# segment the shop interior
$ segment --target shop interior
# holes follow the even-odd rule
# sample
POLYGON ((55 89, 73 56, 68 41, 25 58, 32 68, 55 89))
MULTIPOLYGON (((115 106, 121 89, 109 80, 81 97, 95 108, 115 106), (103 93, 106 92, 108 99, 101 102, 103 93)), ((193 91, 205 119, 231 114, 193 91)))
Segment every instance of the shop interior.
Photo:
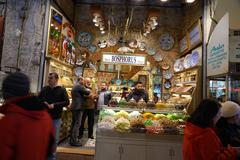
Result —
MULTIPOLYGON (((108 88, 114 95, 109 105, 104 107, 100 112, 100 118, 96 125, 96 139, 90 142, 86 139, 86 145, 80 148, 95 150, 96 144, 96 155, 99 160, 105 157, 99 157, 99 152, 107 152, 106 147, 114 148, 108 142, 106 137, 112 138, 111 142, 118 147, 120 143, 125 145, 125 141, 117 142, 116 138, 129 138, 134 145, 135 140, 130 138, 135 136, 145 141, 149 139, 143 135, 153 135, 158 136, 171 135, 175 142, 168 147, 167 156, 173 157, 173 154, 168 154, 168 150, 175 152, 172 146, 181 139, 184 125, 182 125, 184 121, 197 105, 202 98, 202 4, 202 0, 196 0, 191 3, 175 0, 165 2, 163 1, 140 1, 134 0, 121 2, 123 1, 92 1, 78 0, 75 3, 74 16, 74 21, 70 21, 66 15, 58 6, 54 5, 50 8, 48 42, 45 69, 45 76, 51 72, 56 72, 60 75, 60 79, 59 83, 66 88, 70 98, 71 94, 71 89, 76 82, 77 77, 82 76, 91 78, 93 88, 97 91, 102 82, 108 83, 108 88), (130 93, 136 81, 141 81, 149 96, 149 100, 146 104, 142 99, 138 103, 132 99, 128 103, 125 99, 121 98, 123 90, 130 93), (118 61, 114 62, 104 57, 112 56, 142 59, 135 63, 128 61, 118 61), (157 102, 152 101, 157 97, 157 102), (117 135, 110 134, 115 132, 117 135), (142 134, 135 135, 137 132, 142 134)), ((69 147, 66 141, 71 125, 71 112, 69 108, 65 108, 63 116, 63 121, 61 135, 62 142, 59 146, 60 150, 69 147)), ((215 79, 209 83, 211 84, 211 93, 213 93, 215 84, 222 84, 220 80, 215 79)), ((161 139, 169 139, 164 137, 159 140, 156 138, 151 139, 160 144, 161 139)), ((179 152, 175 157, 182 156, 179 152)), ((136 152, 140 151, 136 148, 136 152)))

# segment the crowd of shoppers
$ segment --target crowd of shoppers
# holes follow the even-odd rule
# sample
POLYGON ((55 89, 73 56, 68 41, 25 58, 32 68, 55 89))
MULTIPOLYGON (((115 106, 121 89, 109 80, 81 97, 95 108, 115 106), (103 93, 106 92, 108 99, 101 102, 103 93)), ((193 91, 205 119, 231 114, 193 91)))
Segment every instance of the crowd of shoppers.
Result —
MULTIPOLYGON (((40 160, 49 159, 56 159, 56 149, 59 139, 62 112, 64 107, 69 105, 69 99, 65 88, 58 85, 58 73, 50 73, 48 77, 48 85, 44 87, 38 96, 34 96, 30 94, 30 80, 26 75, 20 72, 16 72, 8 75, 4 80, 2 84, 2 94, 5 101, 3 106, 0 109, 0 150, 1 160, 22 159, 40 160)), ((205 99, 199 105, 196 109, 190 116, 186 123, 186 127, 184 131, 183 152, 183 160, 234 160, 239 159, 240 151, 239 147, 240 145, 240 107, 237 103, 230 101, 225 102, 221 104, 215 100, 205 99)), ((84 126, 84 122, 88 116, 88 138, 93 139, 94 109, 100 109, 102 105, 107 105, 112 97, 111 93, 107 89, 106 83, 101 83, 101 89, 98 93, 91 88, 91 79, 80 77, 74 86, 71 93, 72 97, 72 102, 71 106, 72 112, 72 122, 70 138, 70 145, 75 146, 81 146, 82 144, 80 140, 83 136, 84 126)), ((148 98, 141 86, 135 88, 127 99, 133 98, 137 101, 141 97, 147 102, 148 98)), ((139 83, 136 85, 142 85, 139 83)))

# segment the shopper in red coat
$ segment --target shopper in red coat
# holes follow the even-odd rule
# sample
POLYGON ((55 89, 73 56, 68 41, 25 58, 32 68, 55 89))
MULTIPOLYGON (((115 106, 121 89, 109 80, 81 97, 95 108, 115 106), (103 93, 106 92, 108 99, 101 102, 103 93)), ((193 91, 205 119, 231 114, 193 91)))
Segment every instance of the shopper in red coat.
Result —
POLYGON ((6 101, 4 105, 0 107, 0 111, 4 116, 0 120, 0 160, 46 160, 49 152, 54 141, 53 137, 53 128, 52 123, 50 116, 46 110, 46 106, 38 97, 32 96, 27 96, 29 93, 30 84, 29 80, 27 76, 23 74, 18 72, 10 75, 3 81, 2 89, 3 93, 3 97, 6 101))
POLYGON ((209 100, 207 99, 202 101, 197 109, 191 114, 190 118, 187 123, 185 128, 184 135, 183 152, 184 160, 236 160, 236 157, 239 152, 238 150, 234 149, 230 146, 226 147, 225 149, 221 143, 221 142, 213 129, 216 123, 219 119, 221 115, 221 104, 213 100, 209 100))

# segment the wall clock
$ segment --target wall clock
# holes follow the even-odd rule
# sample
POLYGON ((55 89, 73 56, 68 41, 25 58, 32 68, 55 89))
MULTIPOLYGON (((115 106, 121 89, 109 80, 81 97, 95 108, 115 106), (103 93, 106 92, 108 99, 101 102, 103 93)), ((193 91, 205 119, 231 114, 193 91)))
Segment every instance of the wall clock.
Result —
POLYGON ((173 48, 174 44, 174 40, 173 36, 172 36, 168 33, 164 33, 160 36, 159 40, 160 44, 160 48, 163 50, 166 50, 167 51, 173 48))
POLYGON ((92 40, 92 36, 91 33, 87 32, 79 32, 77 36, 77 40, 80 46, 85 47, 86 47, 91 44, 92 40))

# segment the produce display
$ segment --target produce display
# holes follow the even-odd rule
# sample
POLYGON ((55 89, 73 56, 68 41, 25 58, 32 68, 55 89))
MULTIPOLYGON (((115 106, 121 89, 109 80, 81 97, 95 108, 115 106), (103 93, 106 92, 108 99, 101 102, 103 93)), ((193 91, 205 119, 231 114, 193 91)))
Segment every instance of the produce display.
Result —
POLYGON ((127 111, 121 110, 117 112, 115 112, 111 109, 102 109, 100 113, 100 121, 97 126, 101 129, 112 130, 123 133, 124 132, 142 133, 153 134, 182 134, 185 126, 185 122, 189 116, 184 114, 185 113, 170 113, 166 114, 156 113, 156 114, 149 112, 140 113, 139 111, 133 111, 128 113, 127 111))
POLYGON ((120 118, 116 121, 116 128, 115 126, 116 131, 121 132, 128 132, 130 128, 130 123, 128 119, 122 117, 120 118))

